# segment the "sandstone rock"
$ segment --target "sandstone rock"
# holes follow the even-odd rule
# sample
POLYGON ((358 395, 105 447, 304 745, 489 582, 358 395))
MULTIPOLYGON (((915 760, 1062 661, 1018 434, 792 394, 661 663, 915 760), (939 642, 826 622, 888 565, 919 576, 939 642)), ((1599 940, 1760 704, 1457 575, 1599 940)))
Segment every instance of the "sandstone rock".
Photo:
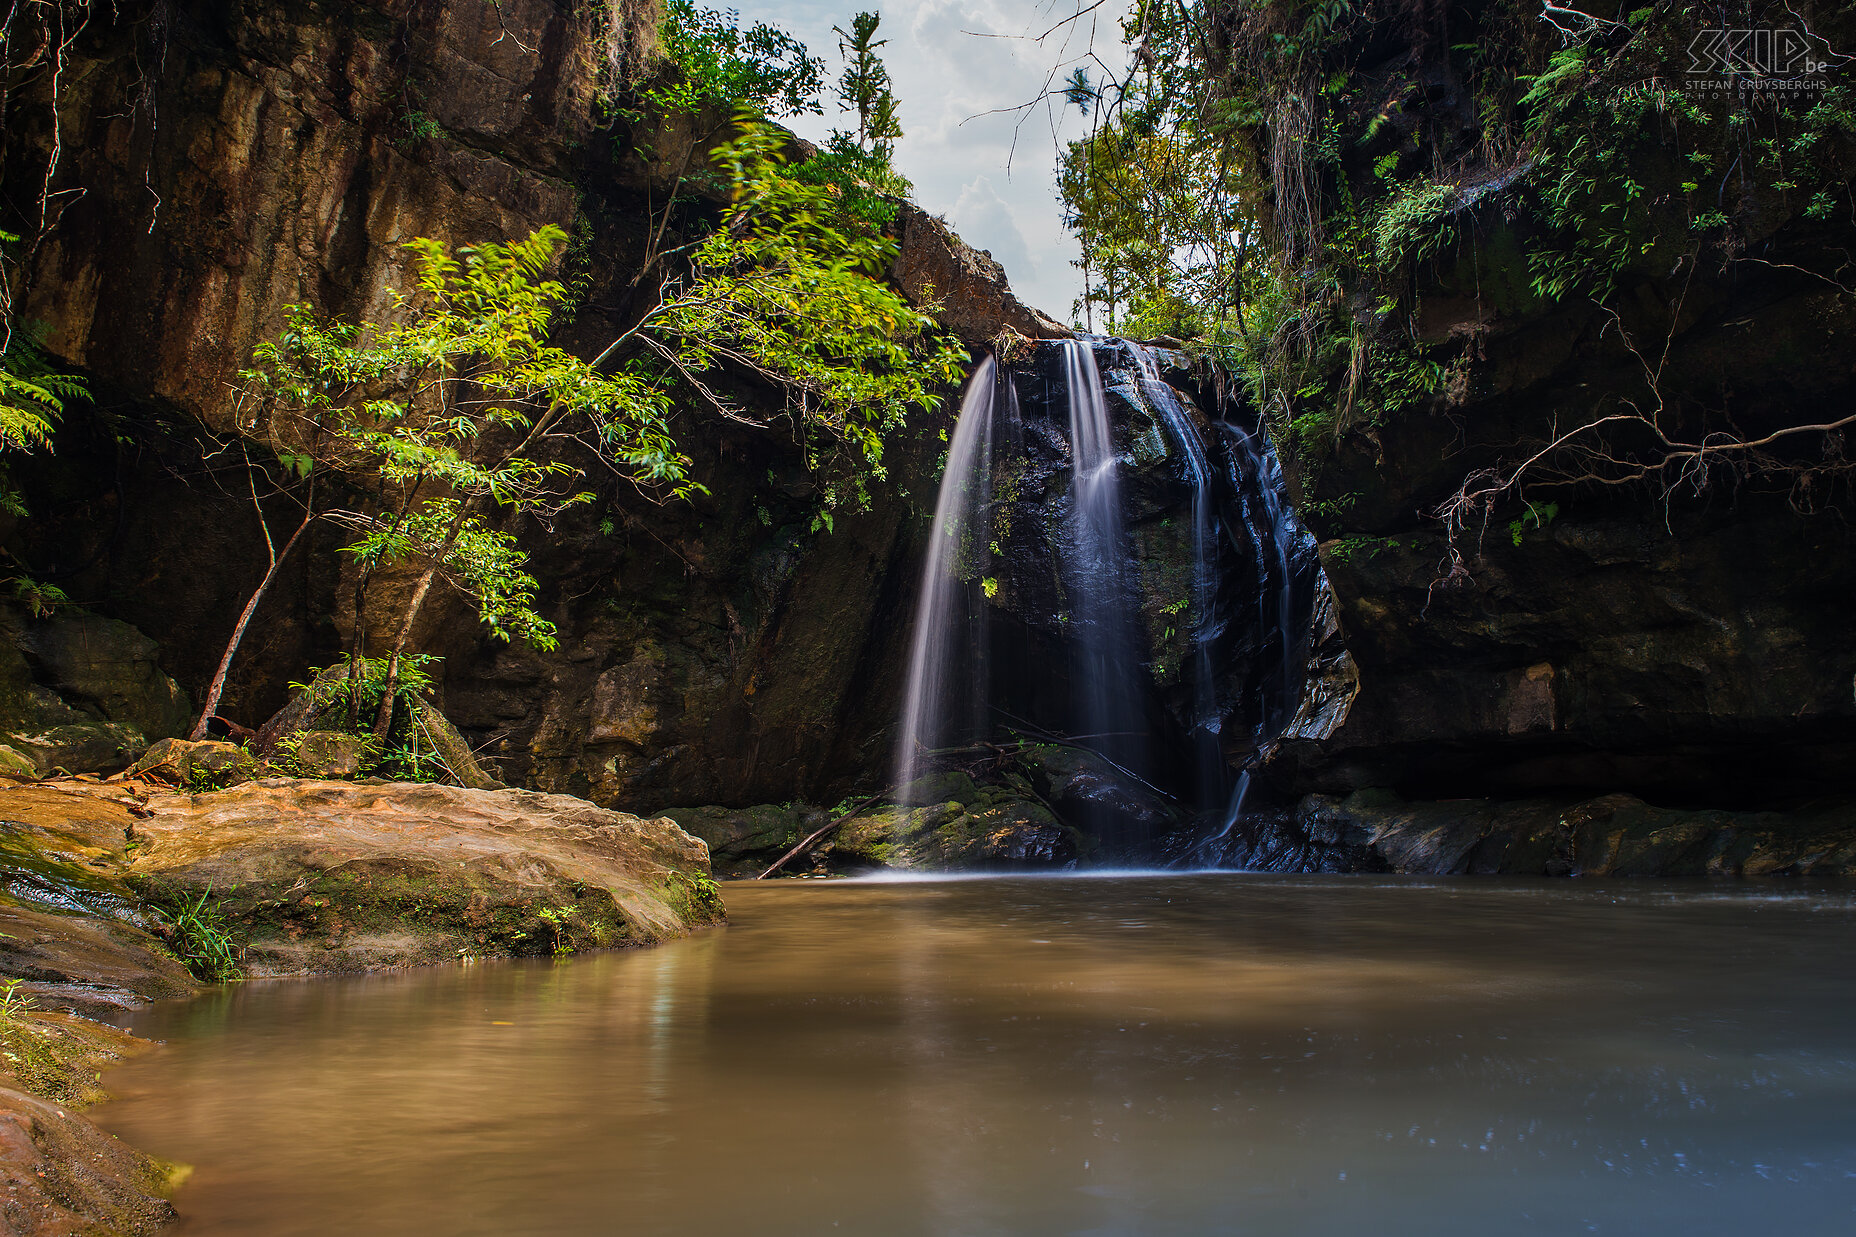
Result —
POLYGON ((1028 340, 1069 337, 1073 332, 1025 305, 1011 292, 1004 269, 987 253, 970 248, 943 223, 909 202, 902 204, 898 218, 900 248, 890 273, 897 284, 916 306, 939 302, 943 324, 970 347, 990 347, 1006 332, 1028 340))
POLYGON ((152 1234, 176 1217, 172 1206, 161 1196, 178 1175, 175 1167, 161 1163, 108 1136, 64 1106, 12 1090, 0 1089, 0 1223, 9 1237, 108 1237, 152 1234))
POLYGON ((655 943, 722 919, 704 846, 667 819, 643 820, 572 798, 524 791, 479 791, 427 784, 312 782, 272 779, 206 795, 154 795, 134 830, 142 842, 127 867, 128 880, 153 901, 177 901, 210 890, 237 935, 249 939, 246 961, 253 974, 347 971, 497 954, 528 954, 609 945, 655 943))
POLYGON ((66 1010, 90 1017, 105 1017, 150 1001, 190 996, 200 988, 183 964, 176 960, 153 934, 121 920, 51 912, 20 906, 0 906, 0 973, 21 980, 20 994, 32 997, 39 1009, 66 1010))

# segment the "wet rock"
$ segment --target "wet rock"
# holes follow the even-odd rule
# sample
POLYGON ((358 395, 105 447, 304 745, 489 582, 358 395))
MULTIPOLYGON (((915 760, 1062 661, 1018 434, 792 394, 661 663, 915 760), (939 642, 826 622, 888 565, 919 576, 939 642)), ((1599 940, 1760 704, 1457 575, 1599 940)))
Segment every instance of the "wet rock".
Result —
POLYGON ((10 1237, 106 1237, 153 1234, 176 1217, 173 1207, 161 1196, 177 1178, 177 1170, 141 1153, 101 1131, 64 1105, 8 1089, 0 1089, 0 1225, 10 1237))
POLYGON ((18 992, 33 999, 39 1009, 69 1011, 89 1017, 106 1017, 151 1001, 192 995, 200 986, 153 934, 122 920, 57 913, 20 906, 0 906, 0 974, 23 981, 18 992))
POLYGON ((1058 865, 1074 861, 1087 844, 1048 809, 1007 786, 978 786, 965 774, 938 775, 913 784, 958 796, 911 809, 898 806, 881 808, 844 822, 817 852, 819 860, 836 869, 881 868, 924 871, 956 871, 1058 865))
POLYGON ((1624 793, 1583 800, 1499 800, 1408 801, 1386 790, 1367 790, 1340 799, 1316 794, 1304 797, 1291 817, 1251 819, 1240 826, 1241 843, 1226 860, 1240 866, 1273 871, 1332 871, 1549 876, 1846 876, 1856 869, 1856 805, 1828 804, 1786 813, 1679 809, 1654 806, 1624 793))
POLYGON ((169 782, 180 787, 201 789, 222 788, 279 772, 261 763, 246 749, 236 744, 222 741, 169 738, 153 744, 124 774, 130 778, 146 777, 169 782))
POLYGON ((1039 792, 1068 823, 1106 837, 1151 840, 1180 825, 1182 817, 1177 805, 1091 751, 1075 747, 1048 744, 1029 746, 1018 756, 1039 792))
POLYGON ((135 830, 140 841, 126 875, 142 895, 160 904, 192 899, 209 890, 236 937, 246 942, 246 965, 253 974, 350 971, 500 954, 530 954, 660 942, 722 918, 705 847, 666 818, 644 820, 569 797, 514 790, 492 792, 426 784, 270 780, 208 795, 154 794, 135 830))
POLYGON ((823 811, 801 805, 758 805, 745 808, 710 806, 665 809, 662 814, 708 846, 712 864, 720 876, 755 876, 802 839, 826 822, 823 811))

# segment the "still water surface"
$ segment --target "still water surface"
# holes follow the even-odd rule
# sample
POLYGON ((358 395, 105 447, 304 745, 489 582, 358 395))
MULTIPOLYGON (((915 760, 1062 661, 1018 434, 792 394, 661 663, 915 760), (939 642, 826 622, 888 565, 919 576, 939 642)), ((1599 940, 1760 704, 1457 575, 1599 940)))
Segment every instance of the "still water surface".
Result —
POLYGON ((1849 1234, 1856 1231, 1856 895, 1746 887, 1260 877, 1235 875, 726 885, 731 926, 656 950, 302 983, 246 984, 197 1002, 146 1012, 135 1028, 170 1045, 108 1077, 121 1099, 95 1114, 112 1133, 198 1169, 176 1200, 193 1235, 940 1234, 1849 1234))

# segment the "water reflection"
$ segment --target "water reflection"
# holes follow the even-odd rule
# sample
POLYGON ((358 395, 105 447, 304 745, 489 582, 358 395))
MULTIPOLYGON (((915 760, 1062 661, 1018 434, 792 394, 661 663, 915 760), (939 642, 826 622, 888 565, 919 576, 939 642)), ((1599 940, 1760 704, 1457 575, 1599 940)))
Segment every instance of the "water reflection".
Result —
POLYGON ((142 1019, 171 1048, 110 1075, 123 1100, 98 1114, 110 1130, 199 1169, 179 1200, 190 1233, 728 1234, 1323 1233, 1847 1233, 1856 1219, 1856 1004, 1848 963, 1856 903, 1846 894, 1776 896, 1699 887, 1315 880, 1227 876, 727 887, 733 926, 655 951, 308 984, 254 984, 142 1019))

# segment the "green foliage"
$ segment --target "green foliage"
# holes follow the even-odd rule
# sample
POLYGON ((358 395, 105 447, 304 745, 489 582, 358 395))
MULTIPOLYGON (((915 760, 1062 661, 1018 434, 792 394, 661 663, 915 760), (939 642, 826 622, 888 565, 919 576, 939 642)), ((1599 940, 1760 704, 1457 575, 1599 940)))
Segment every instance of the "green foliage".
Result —
POLYGON ((853 136, 858 147, 879 155, 886 165, 895 141, 903 135, 889 73, 875 50, 888 42, 874 37, 882 19, 878 11, 856 13, 850 31, 833 26, 840 39, 840 53, 846 64, 838 85, 840 110, 856 114, 858 125, 853 136))
POLYGON ((759 23, 740 29, 734 11, 720 12, 699 7, 690 0, 669 0, 659 32, 659 50, 671 68, 670 80, 647 92, 647 100, 663 112, 696 111, 710 107, 729 112, 748 104, 775 118, 822 111, 816 97, 822 85, 823 61, 810 56, 804 44, 778 28, 759 23))
POLYGON ((50 617, 58 606, 70 604, 69 596, 56 586, 43 583, 28 576, 19 576, 10 581, 10 591, 14 599, 22 605, 31 617, 41 619, 50 617))
POLYGON ((240 964, 243 952, 230 936, 223 910, 212 900, 210 884, 196 899, 181 898, 164 907, 157 907, 158 928, 168 947, 196 978, 207 983, 236 982, 243 978, 240 964))
POLYGON ((1461 195, 1455 185, 1425 180, 1416 180, 1403 185, 1378 211, 1372 225, 1372 247, 1374 258, 1381 269, 1391 271, 1400 270, 1408 263, 1425 259, 1437 253, 1451 236, 1447 222, 1461 203, 1461 195))
POLYGON ((1510 522, 1508 526, 1513 546, 1520 547, 1526 531, 1544 528, 1558 516, 1561 507, 1556 503, 1548 503, 1536 504, 1530 501, 1526 503, 1526 512, 1520 517, 1510 522))
MULTIPOLYGON (((310 668, 308 682, 290 682, 289 690, 307 694, 311 715, 335 712, 370 716, 378 710, 388 681, 389 658, 363 658, 357 663, 345 651, 331 668, 340 668, 341 674, 328 674, 321 668, 310 668)), ((397 701, 411 703, 433 690, 433 680, 428 668, 443 660, 440 656, 427 654, 403 654, 393 681, 397 701)))
POLYGON ((544 906, 537 912, 538 916, 548 927, 552 933, 551 952, 558 957, 573 954, 576 948, 572 930, 578 915, 578 908, 573 906, 560 907, 544 906))
POLYGON ((824 149, 790 170, 793 178, 800 183, 827 188, 837 196, 837 210, 850 230, 873 236, 882 234, 897 216, 898 208, 893 198, 907 196, 912 185, 891 167, 887 152, 860 147, 851 135, 835 131, 824 149))
MULTIPOLYGON (((917 310, 883 278, 897 248, 890 238, 846 225, 838 193, 794 176, 784 161, 785 135, 745 112, 735 137, 712 153, 716 164, 728 170, 735 193, 718 227, 691 251, 688 274, 667 287, 668 296, 633 330, 692 385, 724 364, 753 372, 785 392, 795 434, 823 488, 824 527, 833 508, 847 501, 859 507, 867 500, 867 482, 884 476, 884 436, 904 423, 909 408, 938 408, 941 390, 960 381, 967 354, 954 338, 936 333, 933 317, 917 310)), ((742 415, 705 384, 701 393, 724 413, 742 415)))
MULTIPOLYGON (((23 500, 9 481, 7 454, 51 449, 55 425, 67 401, 88 399, 88 386, 81 377, 57 371, 42 351, 40 333, 14 324, 5 333, 5 345, 0 350, 0 511, 22 518, 28 515, 23 500)), ((14 240, 9 234, 0 233, 0 243, 14 240)))
POLYGON ((668 429, 670 402, 661 385, 638 373, 602 374, 584 360, 546 342, 551 315, 565 295, 560 283, 541 278, 567 238, 551 225, 522 240, 464 249, 461 263, 437 242, 421 239, 409 243, 417 267, 414 293, 394 293, 399 320, 388 324, 324 322, 306 306, 291 306, 286 332, 260 346, 245 377, 251 392, 299 417, 303 439, 319 442, 327 464, 374 488, 375 509, 330 513, 357 537, 346 549, 368 568, 395 561, 429 565, 474 601, 492 636, 553 648, 553 627, 534 610, 537 583, 524 569, 526 557, 511 535, 488 529, 478 509, 493 504, 544 520, 592 497, 574 488, 582 469, 560 459, 540 459, 528 450, 551 438, 572 438, 643 490, 683 497, 695 488, 668 429), (514 448, 486 449, 485 436, 517 440, 514 448))
POLYGON ((1092 115, 1092 132, 1066 147, 1058 172, 1068 224, 1082 241, 1085 291, 1074 308, 1080 320, 1102 315, 1104 330, 1135 336, 1205 337, 1243 299, 1247 252, 1256 230, 1254 176, 1242 148, 1232 141, 1229 109, 1208 103, 1186 67, 1210 22, 1201 8, 1168 6, 1145 0, 1124 19, 1124 35, 1145 49, 1127 80, 1094 84, 1079 70, 1060 91, 1065 100, 1092 115))

